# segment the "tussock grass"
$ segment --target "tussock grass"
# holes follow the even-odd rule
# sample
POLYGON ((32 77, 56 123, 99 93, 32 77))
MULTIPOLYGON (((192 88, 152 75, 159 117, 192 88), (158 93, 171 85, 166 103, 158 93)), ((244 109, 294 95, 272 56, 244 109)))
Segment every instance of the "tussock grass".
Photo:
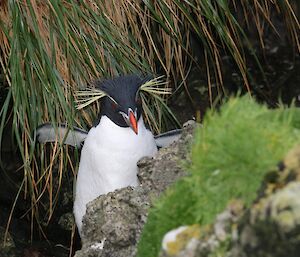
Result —
POLYGON ((220 112, 210 111, 204 119, 203 126, 196 131, 195 138, 191 153, 192 163, 189 176, 181 180, 169 189, 154 205, 149 214, 138 248, 138 256, 149 257, 157 256, 161 246, 161 241, 164 234, 171 229, 183 225, 199 223, 203 226, 213 222, 217 214, 224 210, 231 199, 237 198, 242 199, 247 206, 253 201, 264 176, 271 169, 281 160, 291 147, 300 142, 299 112, 298 108, 269 110, 264 106, 258 104, 251 98, 247 96, 240 98, 232 98, 221 108, 220 112))
MULTIPOLYGON (((120 74, 134 72, 151 72, 151 67, 144 57, 141 47, 126 26, 117 25, 117 18, 111 19, 110 15, 119 16, 120 21, 124 23, 125 16, 119 12, 112 12, 108 2, 104 6, 102 1, 83 1, 79 2, 69 1, 50 1, 44 2, 33 0, 29 1, 1 1, 0 18, 0 62, 8 88, 6 99, 1 107, 0 138, 0 143, 6 121, 12 116, 13 129, 23 162, 20 172, 24 173, 24 180, 22 184, 22 195, 32 203, 32 207, 28 212, 32 220, 36 220, 39 227, 42 228, 41 223, 48 224, 52 216, 59 194, 59 187, 62 182, 63 173, 69 171, 75 175, 77 166, 72 163, 74 159, 69 154, 68 148, 57 143, 51 145, 50 156, 46 156, 45 146, 36 145, 34 130, 40 124, 49 121, 55 126, 63 122, 68 124, 72 130, 73 125, 86 128, 92 124, 99 110, 99 103, 97 102, 78 112, 75 105, 74 96, 78 90, 83 90, 89 83, 97 78, 116 76, 120 74)), ((151 105, 146 110, 146 118, 150 115, 154 130, 161 131, 165 121, 164 112, 169 110, 161 98, 157 97, 152 100, 147 100, 151 105)))

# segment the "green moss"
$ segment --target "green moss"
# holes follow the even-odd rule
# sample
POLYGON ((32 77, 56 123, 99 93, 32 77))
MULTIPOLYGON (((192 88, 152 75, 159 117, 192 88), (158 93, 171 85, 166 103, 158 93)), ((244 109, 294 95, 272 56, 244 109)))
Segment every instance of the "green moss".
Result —
POLYGON ((247 97, 230 99, 221 109, 218 113, 212 111, 207 114, 203 123, 203 127, 198 129, 195 136, 195 141, 192 152, 192 165, 190 169, 191 175, 181 180, 172 187, 158 200, 150 211, 148 221, 145 226, 138 248, 138 257, 153 257, 157 255, 161 247, 161 241, 164 234, 168 231, 179 226, 197 223, 203 225, 212 223, 216 215, 221 212, 232 198, 240 198, 248 205, 255 197, 264 175, 280 161, 290 148, 300 141, 299 120, 299 112, 297 108, 269 110, 264 106, 258 104, 253 100, 247 97))

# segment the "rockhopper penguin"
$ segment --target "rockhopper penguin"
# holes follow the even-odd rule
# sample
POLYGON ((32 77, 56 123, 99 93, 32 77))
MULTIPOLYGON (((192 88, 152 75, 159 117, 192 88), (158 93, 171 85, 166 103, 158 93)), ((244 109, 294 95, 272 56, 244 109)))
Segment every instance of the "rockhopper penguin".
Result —
POLYGON ((119 188, 138 185, 137 172, 137 164, 138 160, 145 156, 153 156, 157 151, 157 147, 153 135, 145 126, 142 115, 142 110, 139 92, 139 88, 145 81, 137 76, 131 75, 104 81, 96 84, 99 88, 107 94, 101 101, 101 112, 98 122, 89 132, 86 138, 82 149, 76 186, 76 192, 74 206, 74 211, 75 219, 79 232, 81 232, 82 224, 82 219, 86 211, 86 204, 100 195, 105 194, 119 188))
POLYGON ((76 184, 74 207, 75 220, 80 234, 82 229, 82 219, 86 211, 86 204, 100 195, 108 193, 120 188, 138 185, 137 170, 137 163, 140 158, 147 156, 153 156, 157 151, 157 147, 165 147, 177 140, 180 136, 181 130, 174 130, 154 137, 151 131, 146 128, 142 116, 142 106, 139 88, 151 78, 143 78, 136 75, 128 75, 109 80, 103 80, 95 83, 96 87, 106 94, 101 100, 101 111, 98 119, 88 133, 81 129, 75 128, 71 132, 66 125, 60 125, 55 129, 51 124, 47 123, 38 127, 36 131, 37 138, 40 143, 51 142, 59 140, 66 144, 72 145, 79 148, 83 144, 76 184))

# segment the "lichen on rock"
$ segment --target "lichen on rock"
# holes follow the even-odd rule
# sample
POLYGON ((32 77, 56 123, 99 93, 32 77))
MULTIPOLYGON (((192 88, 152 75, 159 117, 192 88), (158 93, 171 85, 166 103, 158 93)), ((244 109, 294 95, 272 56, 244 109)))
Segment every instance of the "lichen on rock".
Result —
POLYGON ((198 242, 200 235, 200 226, 197 224, 189 226, 182 226, 169 232, 164 236, 162 244, 162 251, 160 255, 160 257, 171 256, 181 256, 183 257, 188 256, 192 257, 198 242))

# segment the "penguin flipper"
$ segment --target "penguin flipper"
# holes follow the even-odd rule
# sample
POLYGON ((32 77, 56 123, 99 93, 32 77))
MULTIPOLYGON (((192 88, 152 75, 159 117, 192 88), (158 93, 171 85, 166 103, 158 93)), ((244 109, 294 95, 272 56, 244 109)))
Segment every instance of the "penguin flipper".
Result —
POLYGON ((154 137, 156 144, 158 148, 163 148, 168 146, 172 143, 176 141, 180 138, 182 133, 182 129, 176 129, 174 130, 173 130, 157 135, 154 137))
POLYGON ((66 124, 61 124, 56 127, 55 127, 50 123, 46 123, 41 125, 36 129, 36 137, 39 143, 43 143, 59 141, 57 142, 73 146, 79 149, 81 148, 84 141, 87 136, 88 132, 82 129, 75 127, 74 126, 72 131, 66 124))

